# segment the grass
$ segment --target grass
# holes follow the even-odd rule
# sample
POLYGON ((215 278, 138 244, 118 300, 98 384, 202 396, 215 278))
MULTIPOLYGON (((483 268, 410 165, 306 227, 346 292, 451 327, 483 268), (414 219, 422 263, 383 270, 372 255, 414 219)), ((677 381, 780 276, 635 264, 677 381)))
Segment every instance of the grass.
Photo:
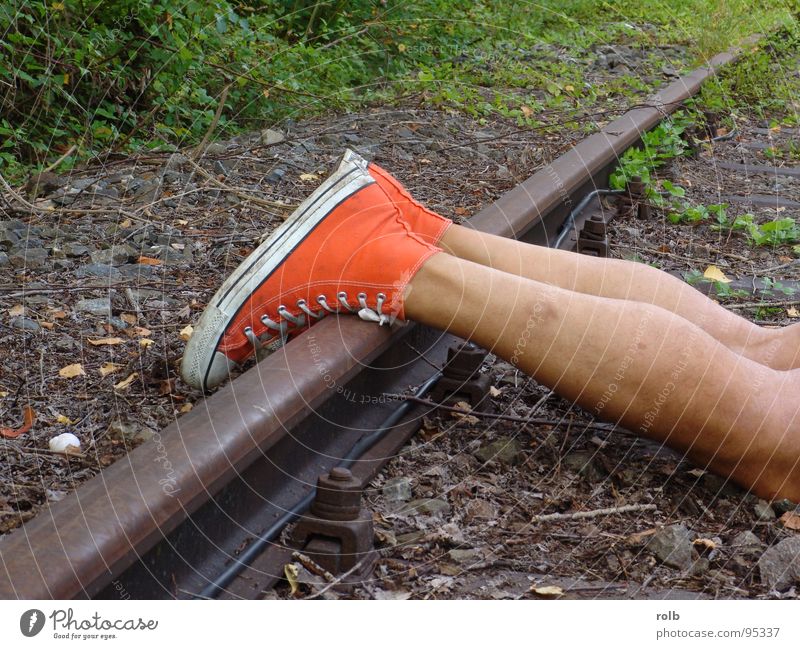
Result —
MULTIPOLYGON (((796 76, 800 64, 800 30, 797 19, 786 24, 775 34, 757 47, 753 47, 738 63, 727 68, 714 80, 704 85, 695 106, 724 118, 729 128, 735 127, 737 118, 754 116, 766 121, 772 126, 794 126, 800 124, 800 77, 796 76)), ((791 158, 796 152, 791 149, 786 152, 775 150, 767 151, 766 157, 775 159, 787 154, 791 158)))

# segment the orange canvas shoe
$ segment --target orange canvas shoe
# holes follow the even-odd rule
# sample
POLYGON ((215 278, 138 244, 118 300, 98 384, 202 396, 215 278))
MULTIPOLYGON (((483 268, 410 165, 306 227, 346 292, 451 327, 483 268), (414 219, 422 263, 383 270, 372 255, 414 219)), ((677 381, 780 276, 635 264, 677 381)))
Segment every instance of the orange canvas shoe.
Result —
POLYGON ((230 370, 252 356, 260 349, 277 347, 290 337, 330 313, 355 313, 363 319, 383 324, 404 318, 403 302, 405 287, 425 261, 440 249, 424 241, 412 232, 394 201, 368 172, 366 160, 347 150, 336 172, 299 206, 292 216, 242 262, 224 283, 207 306, 187 343, 180 372, 187 383, 201 389, 210 389, 228 377, 230 370))
POLYGON ((452 221, 434 212, 415 200, 404 186, 390 174, 375 163, 370 163, 368 169, 370 173, 387 194, 398 206, 413 232, 429 243, 437 245, 447 228, 452 225, 452 221))

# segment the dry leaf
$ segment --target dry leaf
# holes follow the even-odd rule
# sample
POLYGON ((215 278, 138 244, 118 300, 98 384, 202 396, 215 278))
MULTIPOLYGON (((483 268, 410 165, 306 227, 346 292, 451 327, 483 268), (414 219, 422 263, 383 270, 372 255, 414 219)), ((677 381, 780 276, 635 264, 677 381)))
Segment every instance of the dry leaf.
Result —
POLYGON ((539 587, 535 586, 531 586, 530 591, 540 596, 545 597, 559 597, 564 595, 564 592, 562 588, 557 586, 543 586, 539 587))
POLYGON ((77 422, 75 422, 64 415, 62 414, 58 414, 56 418, 57 423, 65 425, 71 425, 77 422))
POLYGON ((35 421, 35 413, 29 405, 23 406, 23 425, 19 428, 15 429, 4 427, 0 427, 0 436, 8 438, 15 438, 29 431, 35 421))
POLYGON ((315 174, 311 173, 302 173, 299 177, 301 181, 315 181, 319 180, 319 176, 315 174))
POLYGON ((64 367, 59 370, 59 375, 63 378, 72 378, 85 375, 85 371, 80 363, 75 363, 64 367))
POLYGON ((46 329, 51 330, 53 329, 54 325, 53 323, 44 321, 40 321, 38 324, 42 327, 46 329))
POLYGON ((629 535, 625 540, 626 545, 631 546, 637 546, 643 543, 648 537, 656 533, 656 529, 652 528, 647 530, 646 530, 629 535))
POLYGON ((779 520, 783 527, 791 530, 800 531, 800 516, 796 513, 786 511, 779 520))
POLYGON ((142 255, 138 259, 138 263, 144 265, 161 265, 162 261, 159 259, 142 255))
POLYGON ((138 320, 136 315, 128 313, 124 313, 119 317, 125 322, 130 325, 135 325, 138 320))
POLYGON ((193 406, 193 404, 189 402, 188 402, 181 406, 181 407, 178 412, 185 413, 186 413, 192 410, 193 406))
POLYGON ((714 550, 717 546, 717 545, 713 540, 704 538, 698 538, 693 541, 693 545, 701 552, 714 550))
POLYGON ((150 346, 154 344, 154 340, 147 338, 141 338, 139 341, 140 346, 144 348, 148 348, 150 346))
POLYGON ((725 283, 730 283, 732 280, 725 276, 725 275, 717 266, 713 265, 709 265, 704 272, 703 277, 710 280, 717 281, 725 283))
POLYGON ((134 333, 139 336, 148 336, 152 333, 149 329, 142 327, 137 327, 139 326, 135 327, 134 328, 134 333))
POLYGON ((179 332, 180 337, 185 341, 188 341, 193 333, 193 329, 192 325, 188 325, 179 332))
POLYGON ((164 379, 159 382, 159 395, 162 396, 166 395, 171 394, 175 386, 176 378, 170 378, 168 379, 164 379))
POLYGON ((55 309, 50 311, 50 316, 55 319, 61 319, 65 318, 68 314, 63 310, 59 309, 55 309))
POLYGON ((21 304, 17 304, 8 310, 8 314, 13 317, 20 316, 24 315, 25 311, 25 307, 21 304))
POLYGON ((119 224, 121 228, 127 228, 131 227, 132 223, 133 222, 129 219, 127 218, 124 220, 119 224))
POLYGON ((106 337, 108 338, 94 339, 86 339, 89 343, 95 346, 106 345, 116 345, 121 344, 125 341, 119 337, 106 337))
POLYGON ((459 401, 453 406, 462 412, 450 412, 451 417, 472 425, 478 424, 481 421, 476 417, 468 413, 473 412, 470 406, 465 401, 459 401))
POLYGON ((796 318, 800 317, 800 311, 799 311, 794 307, 789 307, 787 310, 787 316, 791 318, 796 318))
POLYGON ((189 225, 187 224, 189 223, 187 220, 183 219, 176 219, 175 223, 178 225, 183 226, 189 225))
POLYGON ((298 565, 293 563, 285 564, 284 568, 284 572, 291 589, 291 596, 294 596, 298 592, 299 588, 298 580, 299 570, 298 565))
POLYGON ((126 388, 130 386, 137 377, 137 373, 133 373, 125 379, 114 385, 114 390, 121 390, 126 388))
POLYGON ((123 367, 122 365, 115 363, 110 362, 106 362, 98 369, 102 377, 106 377, 108 375, 117 371, 123 367))

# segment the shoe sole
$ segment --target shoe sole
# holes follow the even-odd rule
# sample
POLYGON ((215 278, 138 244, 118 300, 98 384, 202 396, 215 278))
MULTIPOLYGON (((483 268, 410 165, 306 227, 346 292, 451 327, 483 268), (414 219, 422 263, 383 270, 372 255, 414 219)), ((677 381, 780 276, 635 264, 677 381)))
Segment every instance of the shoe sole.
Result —
POLYGON ((280 226, 236 268, 217 291, 199 320, 186 347, 181 368, 182 379, 190 385, 206 390, 218 384, 237 363, 216 350, 227 328, 250 297, 271 275, 318 224, 340 204, 361 189, 376 182, 367 170, 367 161, 349 149, 342 156, 337 170, 306 198, 287 220, 280 226))

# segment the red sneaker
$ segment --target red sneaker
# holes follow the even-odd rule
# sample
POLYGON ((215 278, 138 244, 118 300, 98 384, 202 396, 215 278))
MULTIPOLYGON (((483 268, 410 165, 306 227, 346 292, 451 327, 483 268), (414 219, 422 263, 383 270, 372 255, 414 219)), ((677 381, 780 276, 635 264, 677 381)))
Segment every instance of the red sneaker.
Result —
POLYGON ((374 163, 370 163, 368 169, 370 173, 387 194, 398 206, 413 232, 429 243, 437 245, 447 228, 452 225, 452 221, 430 210, 413 198, 401 183, 386 171, 374 163))
POLYGON ((180 372, 188 384, 203 389, 212 388, 228 377, 229 371, 262 349, 278 347, 291 336, 329 313, 357 313, 361 318, 383 324, 404 318, 404 289, 423 263, 440 249, 424 241, 412 232, 392 198, 368 172, 366 160, 347 150, 336 172, 299 206, 292 216, 240 264, 217 292, 202 315, 186 347, 180 372))

